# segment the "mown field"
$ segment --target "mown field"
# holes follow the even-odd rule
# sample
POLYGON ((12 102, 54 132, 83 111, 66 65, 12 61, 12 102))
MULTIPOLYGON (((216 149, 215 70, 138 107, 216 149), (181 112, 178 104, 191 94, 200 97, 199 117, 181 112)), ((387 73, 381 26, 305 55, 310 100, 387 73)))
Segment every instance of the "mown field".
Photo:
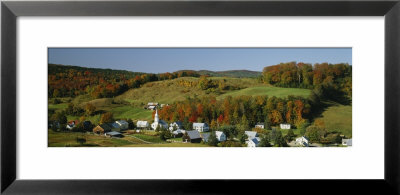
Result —
POLYGON ((325 126, 328 132, 340 132, 346 136, 347 137, 351 138, 352 136, 352 106, 350 105, 343 105, 333 102, 328 102, 329 105, 323 113, 322 112, 322 117, 318 118, 323 120, 325 124, 325 126))
POLYGON ((178 142, 170 143, 162 140, 157 136, 153 136, 145 134, 127 134, 122 138, 111 138, 100 135, 91 134, 89 133, 67 132, 55 132, 49 129, 48 134, 48 147, 210 147, 206 144, 194 143, 186 143, 178 142), (83 138, 87 141, 82 145, 75 140, 78 138, 83 138))
POLYGON ((54 132, 50 129, 48 132, 48 146, 51 147, 92 147, 96 146, 111 147, 118 147, 127 145, 138 144, 142 144, 144 143, 139 140, 125 139, 114 139, 108 138, 104 136, 91 134, 71 132, 54 132), (85 138, 87 142, 82 145, 80 145, 76 140, 76 138, 85 138))
POLYGON ((310 94, 311 90, 307 89, 293 88, 284 88, 269 86, 257 86, 255 87, 251 87, 239 90, 226 93, 217 97, 217 99, 223 99, 228 96, 230 96, 235 97, 233 96, 249 95, 254 96, 267 95, 271 97, 274 96, 284 98, 282 97, 286 97, 289 95, 308 97, 310 94))
MULTIPOLYGON (((196 82, 200 79, 196 78, 185 77, 172 80, 161 81, 148 83, 140 88, 134 89, 129 90, 123 94, 115 98, 117 101, 124 100, 137 105, 144 105, 150 102, 157 102, 165 104, 170 104, 176 101, 183 101, 187 97, 191 97, 195 96, 200 97, 208 95, 212 95, 217 96, 225 92, 224 91, 216 93, 211 92, 211 93, 201 89, 196 86, 185 86, 178 83, 183 81, 190 82, 196 82)), ((225 79, 226 85, 231 86, 242 89, 245 88, 260 85, 256 79, 246 78, 232 78, 212 77, 209 79, 217 81, 220 80, 225 79)))

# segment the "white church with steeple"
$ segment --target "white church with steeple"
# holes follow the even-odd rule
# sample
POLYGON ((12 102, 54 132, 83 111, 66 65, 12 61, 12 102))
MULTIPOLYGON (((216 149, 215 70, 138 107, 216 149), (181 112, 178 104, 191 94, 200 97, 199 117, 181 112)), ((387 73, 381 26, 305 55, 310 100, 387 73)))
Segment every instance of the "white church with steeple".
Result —
POLYGON ((159 119, 158 112, 157 108, 156 111, 156 113, 154 118, 154 122, 151 125, 152 129, 155 130, 156 130, 157 127, 168 129, 168 124, 164 121, 159 119))

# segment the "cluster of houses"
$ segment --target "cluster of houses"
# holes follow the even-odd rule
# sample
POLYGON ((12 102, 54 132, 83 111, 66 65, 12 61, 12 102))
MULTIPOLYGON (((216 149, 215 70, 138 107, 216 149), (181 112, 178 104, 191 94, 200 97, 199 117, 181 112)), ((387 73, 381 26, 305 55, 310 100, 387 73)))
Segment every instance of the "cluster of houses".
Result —
MULTIPOLYGON (((192 130, 184 130, 182 122, 177 121, 169 124, 163 120, 159 119, 158 111, 157 109, 158 103, 149 103, 149 109, 154 109, 150 106, 155 106, 156 113, 155 114, 154 121, 151 125, 148 121, 137 121, 136 125, 138 129, 151 129, 155 130, 159 128, 167 129, 171 131, 174 138, 183 137, 183 142, 198 143, 202 141, 206 143, 209 141, 210 133, 210 128, 207 123, 193 123, 193 127, 192 130)), ((93 133, 110 137, 123 137, 122 131, 128 130, 129 126, 128 122, 124 120, 118 120, 111 123, 106 123, 98 125, 93 128, 93 133)), ((257 147, 260 142, 260 137, 256 131, 244 131, 247 136, 246 143, 247 147, 257 147)), ((309 140, 305 135, 295 139, 295 145, 302 147, 309 147, 309 140)), ((226 135, 221 131, 215 131, 216 138, 220 142, 226 141, 227 139, 226 135)), ((67 122, 67 129, 71 130, 76 127, 79 121, 75 120, 67 122)), ((347 146, 352 146, 352 139, 342 139, 342 145, 347 146)), ((288 124, 280 124, 280 129, 290 129, 292 125, 288 124)), ((264 129, 264 123, 257 123, 254 128, 259 128, 264 129)), ((90 121, 84 121, 83 124, 84 128, 91 125, 90 121)))
POLYGON ((156 110, 157 108, 161 108, 169 104, 160 104, 157 102, 148 102, 147 106, 143 107, 146 109, 151 110, 156 110))
POLYGON ((93 128, 93 133, 98 134, 104 134, 105 136, 112 137, 123 137, 121 131, 128 130, 129 124, 127 121, 123 120, 118 120, 112 123, 105 123, 98 125, 97 126, 93 128))

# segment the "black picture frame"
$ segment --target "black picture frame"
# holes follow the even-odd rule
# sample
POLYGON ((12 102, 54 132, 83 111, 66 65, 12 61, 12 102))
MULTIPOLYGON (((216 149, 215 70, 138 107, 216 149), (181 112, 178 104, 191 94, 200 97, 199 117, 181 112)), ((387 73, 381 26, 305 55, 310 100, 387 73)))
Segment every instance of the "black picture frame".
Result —
POLYGON ((302 194, 356 194, 365 193, 400 194, 400 180, 399 176, 400 164, 400 136, 399 132, 400 124, 400 107, 399 103, 400 95, 400 5, 399 0, 374 1, 366 0, 347 0, 335 1, 313 0, 296 0, 226 1, 196 1, 174 0, 172 1, 28 1, 1 1, 1 8, 1 141, 1 192, 5 194, 167 194, 199 194, 210 193, 233 194, 247 194, 258 190, 268 192, 279 191, 285 194, 291 193, 302 194), (16 42, 17 20, 18 16, 385 16, 385 143, 385 175, 383 180, 22 180, 16 179, 16 113, 16 85, 17 75, 16 56, 17 46, 16 42))

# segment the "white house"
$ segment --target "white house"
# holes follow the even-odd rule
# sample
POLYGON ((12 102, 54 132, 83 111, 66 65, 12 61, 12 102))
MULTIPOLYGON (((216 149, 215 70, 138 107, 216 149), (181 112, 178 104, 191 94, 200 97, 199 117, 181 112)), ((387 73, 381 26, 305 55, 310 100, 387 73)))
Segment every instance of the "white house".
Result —
POLYGON ((147 104, 147 108, 151 110, 152 110, 156 109, 159 104, 156 102, 150 102, 147 104))
POLYGON ((145 129, 149 128, 149 124, 148 121, 138 121, 136 127, 137 125, 137 128, 145 129))
POLYGON ((157 108, 156 111, 156 112, 155 116, 154 121, 151 125, 152 129, 155 130, 158 128, 156 127, 165 128, 163 129, 168 129, 168 124, 164 121, 159 119, 158 112, 157 108))
POLYGON ((209 127, 207 123, 193 123, 193 129, 198 131, 199 132, 204 132, 209 131, 209 127))
POLYGON ((246 141, 247 147, 257 147, 260 141, 260 138, 256 137, 257 138, 248 139, 250 140, 246 141))
POLYGON ((175 126, 176 129, 182 129, 183 125, 182 122, 178 121, 176 122, 170 123, 170 125, 169 130, 172 131, 173 131, 175 126))
POLYGON ((129 127, 129 123, 127 121, 123 120, 119 120, 114 122, 117 123, 119 126, 121 130, 127 130, 129 127))
POLYGON ((309 139, 305 136, 301 136, 303 137, 296 138, 295 144, 298 145, 308 147, 309 145, 309 139))
POLYGON ((342 139, 342 145, 347 146, 352 146, 352 139, 342 139))
POLYGON ((228 140, 227 139, 225 134, 221 131, 215 131, 216 136, 219 142, 224 141, 228 140))
POLYGON ((76 120, 72 121, 69 121, 66 126, 66 127, 68 130, 72 130, 78 123, 78 121, 76 120))
POLYGON ((180 137, 184 134, 185 134, 186 131, 181 129, 179 129, 172 132, 172 133, 174 137, 180 137))
MULTIPOLYGON (((221 131, 215 131, 215 133, 216 137, 219 142, 226 141, 227 139, 225 134, 221 131)), ((204 142, 208 142, 209 138, 211 133, 214 133, 212 132, 210 133, 202 133, 201 136, 204 142)))
POLYGON ((264 123, 257 123, 255 126, 255 128, 259 128, 264 129, 265 125, 264 127, 264 123))
POLYGON ((68 130, 72 130, 75 126, 74 124, 67 124, 66 127, 68 130))
POLYGON ((291 129, 291 125, 289 124, 285 124, 287 123, 283 124, 280 124, 280 128, 283 129, 291 129))
POLYGON ((245 133, 247 136, 249 140, 254 138, 258 137, 258 133, 254 131, 245 131, 245 133))

